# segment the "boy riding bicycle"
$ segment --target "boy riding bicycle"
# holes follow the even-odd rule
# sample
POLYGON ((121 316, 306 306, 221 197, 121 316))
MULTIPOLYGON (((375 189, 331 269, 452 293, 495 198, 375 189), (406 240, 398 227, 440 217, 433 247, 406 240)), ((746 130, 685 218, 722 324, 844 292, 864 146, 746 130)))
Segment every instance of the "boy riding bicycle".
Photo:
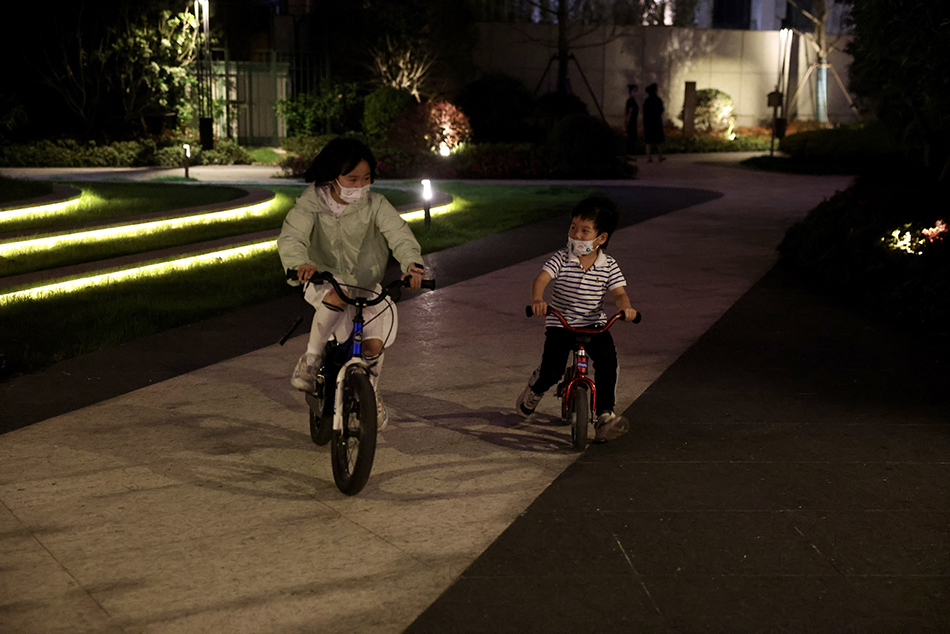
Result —
MULTIPOLYGON (((581 201, 573 210, 567 246, 554 254, 544 265, 531 286, 533 315, 547 315, 547 304, 544 300, 544 290, 553 279, 551 306, 560 311, 571 326, 576 328, 602 326, 608 320, 604 310, 604 298, 609 291, 618 309, 623 311, 625 320, 633 321, 637 315, 625 291, 626 281, 616 261, 603 251, 618 224, 619 214, 616 203, 607 197, 591 196, 581 201)), ((597 395, 597 419, 595 423, 595 442, 604 442, 618 437, 629 430, 629 421, 614 413, 618 363, 614 343, 609 331, 592 335, 586 349, 594 364, 597 395)), ((517 410, 524 418, 533 414, 544 393, 562 377, 568 356, 573 348, 574 335, 562 327, 553 316, 548 316, 541 363, 531 376, 527 385, 517 400, 517 410)))

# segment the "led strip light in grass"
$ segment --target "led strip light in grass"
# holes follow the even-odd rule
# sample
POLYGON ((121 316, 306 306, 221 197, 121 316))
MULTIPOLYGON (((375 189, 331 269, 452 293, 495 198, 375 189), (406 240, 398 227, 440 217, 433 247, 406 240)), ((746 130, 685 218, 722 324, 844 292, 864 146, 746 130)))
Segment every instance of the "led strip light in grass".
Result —
POLYGON ((81 197, 78 196, 69 200, 39 206, 16 209, 4 210, 0 211, 0 224, 7 221, 24 219, 33 216, 44 215, 63 210, 66 208, 79 202, 81 197))
MULTIPOLYGON (((20 301, 34 300, 105 285, 117 283, 145 276, 155 276, 195 268, 212 263, 218 264, 222 259, 254 255, 271 250, 276 248, 276 240, 269 240, 264 242, 163 262, 50 284, 0 295, 0 306, 11 304, 20 301)), ((424 210, 400 214, 406 221, 424 218, 424 210)), ((442 214, 451 210, 452 203, 431 209, 429 214, 442 214)), ((270 201, 244 209, 269 205, 270 201)), ((241 210, 228 210, 234 212, 241 210)))
POLYGON ((39 250, 90 242, 111 240, 149 235, 173 229, 222 222, 260 215, 271 206, 274 198, 254 205, 209 213, 120 226, 107 227, 100 229, 0 244, 0 256, 7 256, 33 252, 39 250))
POLYGON ((219 251, 105 273, 88 277, 55 283, 0 295, 0 306, 22 301, 35 300, 76 291, 113 284, 145 276, 158 276, 192 269, 212 264, 220 264, 220 261, 232 258, 251 256, 276 249, 276 239, 250 244, 219 251))

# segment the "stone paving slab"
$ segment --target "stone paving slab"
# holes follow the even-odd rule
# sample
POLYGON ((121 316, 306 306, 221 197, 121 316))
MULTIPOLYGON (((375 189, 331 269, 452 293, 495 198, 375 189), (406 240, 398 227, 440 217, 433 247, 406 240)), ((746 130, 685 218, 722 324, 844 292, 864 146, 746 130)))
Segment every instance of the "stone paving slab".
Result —
MULTIPOLYGON (((400 632, 410 625, 578 458, 570 449, 567 431, 552 420, 557 406, 550 397, 527 423, 513 414, 513 401, 539 358, 542 322, 525 318, 522 311, 543 256, 416 297, 400 305, 400 338, 388 354, 381 388, 394 421, 383 434, 370 484, 357 498, 345 498, 333 487, 327 450, 309 443, 303 399, 286 380, 305 338, 267 347, 0 436, 0 500, 6 513, 0 548, 14 554, 0 572, 0 629, 12 631, 264 632, 295 631, 400 632)), ((636 400, 775 263, 774 249, 786 227, 824 197, 845 186, 847 179, 764 174, 669 160, 634 185, 681 186, 720 190, 725 196, 622 229, 612 238, 611 251, 624 267, 634 304, 646 314, 641 325, 622 324, 616 336, 622 365, 618 403, 626 407, 636 400)), ((588 611, 619 609, 630 593, 599 595, 588 611)), ((671 622, 646 609, 637 617, 645 629, 671 622)), ((552 579, 535 575, 527 586, 548 587, 552 579)), ((667 599, 636 597, 647 608, 667 599)), ((481 612, 494 613, 497 605, 482 603, 481 612)), ((642 587, 625 572, 628 586, 642 587)))

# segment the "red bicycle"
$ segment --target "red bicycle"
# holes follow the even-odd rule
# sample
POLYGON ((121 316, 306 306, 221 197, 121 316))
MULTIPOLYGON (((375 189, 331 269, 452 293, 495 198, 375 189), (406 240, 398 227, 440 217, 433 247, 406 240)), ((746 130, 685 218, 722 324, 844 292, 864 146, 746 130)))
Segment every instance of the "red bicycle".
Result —
MULTIPOLYGON (((580 452, 586 447, 588 440, 588 427, 594 416, 596 405, 596 390, 594 382, 588 375, 588 356, 584 346, 590 342, 590 335, 607 331, 616 321, 624 319, 624 313, 620 311, 608 319, 604 326, 597 328, 576 328, 570 325, 557 309, 547 306, 547 312, 557 318, 565 329, 576 334, 572 355, 566 367, 564 376, 557 386, 556 395, 562 401, 561 415, 563 420, 571 426, 572 448, 580 452)), ((530 317, 535 316, 531 305, 526 307, 526 315, 530 317)), ((639 323, 642 315, 638 312, 632 323, 639 323)))

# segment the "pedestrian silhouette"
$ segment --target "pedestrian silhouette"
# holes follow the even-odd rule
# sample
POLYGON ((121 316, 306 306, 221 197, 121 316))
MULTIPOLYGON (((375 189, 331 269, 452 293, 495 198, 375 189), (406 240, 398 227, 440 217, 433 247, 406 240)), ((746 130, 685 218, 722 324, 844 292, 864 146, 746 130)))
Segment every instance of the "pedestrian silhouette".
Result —
POLYGON ((628 156, 634 156, 636 153, 636 149, 638 138, 638 129, 639 107, 635 98, 635 94, 638 88, 637 84, 628 84, 628 93, 629 97, 626 102, 625 110, 626 144, 626 152, 628 156))
POLYGON ((657 83, 652 83, 645 89, 648 95, 643 104, 644 141, 646 146, 647 161, 652 162, 652 152, 655 148, 659 161, 666 160, 662 153, 662 144, 665 139, 662 120, 664 109, 663 101, 657 96, 657 83))

